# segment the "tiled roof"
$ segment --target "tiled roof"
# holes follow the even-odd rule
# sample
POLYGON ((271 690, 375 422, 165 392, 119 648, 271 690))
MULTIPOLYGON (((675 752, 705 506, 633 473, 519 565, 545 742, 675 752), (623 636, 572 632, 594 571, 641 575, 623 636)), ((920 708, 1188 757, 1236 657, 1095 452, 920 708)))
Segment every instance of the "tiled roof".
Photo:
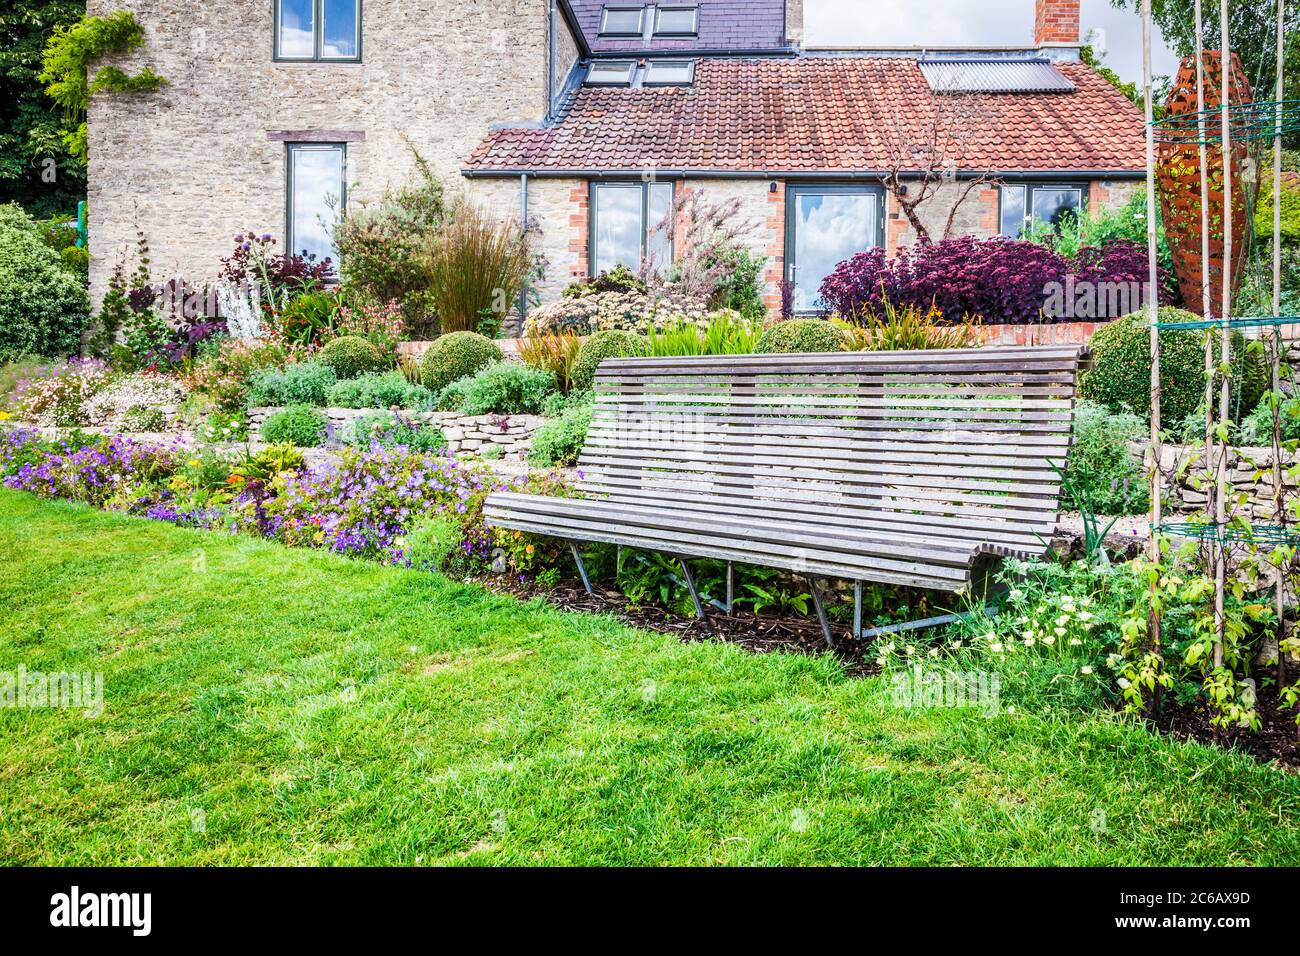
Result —
MULTIPOLYGON (((890 166, 902 125, 908 138, 922 139, 934 126, 935 99, 915 59, 890 57, 701 59, 693 86, 658 88, 579 88, 564 113, 548 128, 498 128, 476 149, 467 166, 473 170, 632 170, 637 169, 802 172, 879 170, 890 166)), ((1074 93, 986 94, 963 97, 962 113, 977 118, 962 125, 965 147, 958 169, 998 171, 1138 170, 1144 169, 1144 126, 1137 108, 1097 73, 1080 63, 1061 63, 1058 68, 1077 87, 1074 93)))
POLYGON ((600 38, 598 34, 603 6, 608 2, 636 5, 634 0, 570 0, 570 5, 593 51, 609 52, 650 49, 671 52, 686 50, 754 50, 784 47, 785 0, 692 0, 699 5, 699 32, 696 38, 671 38, 654 39, 648 46, 642 39, 600 38))

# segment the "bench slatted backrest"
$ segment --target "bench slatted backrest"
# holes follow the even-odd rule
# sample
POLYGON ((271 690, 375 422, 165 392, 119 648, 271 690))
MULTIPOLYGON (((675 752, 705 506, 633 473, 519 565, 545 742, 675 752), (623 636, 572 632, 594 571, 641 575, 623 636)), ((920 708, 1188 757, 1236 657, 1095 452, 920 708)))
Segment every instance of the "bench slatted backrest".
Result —
POLYGON ((1077 376, 1089 353, 1081 346, 1058 346, 898 352, 628 359, 607 360, 598 368, 594 417, 580 462, 584 492, 618 499, 835 526, 913 534, 927 539, 968 540, 1002 546, 1008 553, 1041 554, 1056 525, 1061 487, 1053 463, 1063 466, 1070 446, 1077 376))

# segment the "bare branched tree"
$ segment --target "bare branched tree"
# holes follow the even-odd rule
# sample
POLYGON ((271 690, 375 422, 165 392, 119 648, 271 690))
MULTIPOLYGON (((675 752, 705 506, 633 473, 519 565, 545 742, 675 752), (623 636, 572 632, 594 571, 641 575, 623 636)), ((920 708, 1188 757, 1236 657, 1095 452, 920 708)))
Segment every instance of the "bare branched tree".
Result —
POLYGON ((970 147, 986 125, 988 113, 980 96, 961 92, 940 90, 931 95, 928 108, 907 114, 894 112, 891 127, 885 132, 890 161, 883 179, 884 188, 894 197, 921 244, 929 244, 933 238, 919 211, 938 196, 955 192, 941 239, 950 238, 960 209, 967 200, 985 186, 1000 184, 1000 180, 990 172, 959 174, 969 163, 970 147))

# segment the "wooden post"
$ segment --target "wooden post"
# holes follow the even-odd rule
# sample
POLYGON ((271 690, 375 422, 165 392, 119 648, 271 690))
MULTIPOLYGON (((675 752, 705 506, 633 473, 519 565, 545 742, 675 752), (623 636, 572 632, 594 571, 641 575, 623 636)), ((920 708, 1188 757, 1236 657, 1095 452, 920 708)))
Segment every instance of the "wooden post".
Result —
MULTIPOLYGON (((1150 329, 1151 389, 1151 410, 1150 414, 1152 461, 1150 484, 1151 531, 1149 545, 1149 558, 1154 565, 1161 561, 1160 544, 1162 518, 1161 423, 1160 351, 1158 321, 1158 246, 1157 242, 1155 160, 1152 91, 1151 36, 1151 0, 1142 0, 1143 83, 1146 125, 1147 223, 1149 259, 1147 309, 1150 329)), ((1148 623, 1148 634, 1154 648, 1159 648, 1161 640, 1161 619, 1156 598, 1159 581, 1158 573, 1152 582, 1152 595, 1148 623)), ((1158 704, 1153 700, 1153 709, 1158 709, 1158 704)))
MULTIPOLYGON (((1231 120, 1231 48, 1229 32, 1229 0, 1220 0, 1221 56, 1221 151, 1223 168, 1224 208, 1224 253, 1220 347, 1221 380, 1219 410, 1219 423, 1226 425, 1230 410, 1231 326, 1232 309, 1233 241, 1233 186, 1231 120)), ((1217 558, 1215 569, 1215 624, 1214 667, 1222 667, 1224 661, 1226 568, 1228 561, 1227 544, 1221 540, 1216 542, 1217 558)), ((1226 500, 1228 447, 1226 441, 1218 439, 1219 458, 1217 464, 1215 514, 1216 526, 1221 536, 1227 521, 1226 500)))
MULTIPOLYGON (((1280 322, 1275 328, 1272 370, 1272 390, 1280 395, 1280 371, 1284 341, 1280 323, 1281 309, 1281 228, 1283 120, 1285 41, 1283 26, 1286 0, 1277 0, 1277 53, 1273 171, 1274 211, 1272 258, 1273 274, 1273 316, 1280 322)), ((1273 469, 1275 521, 1283 528, 1287 527, 1282 481, 1281 448, 1281 401, 1275 403, 1273 414, 1273 469)), ((1276 570, 1275 600, 1277 619, 1278 663, 1277 668, 1279 689, 1288 683, 1286 653, 1281 645, 1286 636, 1285 617, 1285 581, 1284 566, 1280 564, 1276 570)), ((1289 540, 1284 547, 1292 547, 1289 540)))
MULTIPOLYGON (((1196 0, 1194 8, 1196 38, 1197 116, 1198 147, 1200 170, 1200 197, 1202 288, 1202 317, 1212 319, 1215 309, 1213 301, 1210 271, 1210 233, 1208 170, 1208 133, 1205 113, 1204 30, 1201 0, 1196 0)), ((1205 467, 1207 500, 1205 510, 1207 519, 1217 515, 1217 482, 1211 475, 1217 473, 1215 426, 1216 419, 1214 395, 1215 372, 1213 328, 1205 331, 1205 467)), ((1206 551, 1209 559, 1209 575, 1217 580, 1218 565, 1223 552, 1216 541, 1206 551)))

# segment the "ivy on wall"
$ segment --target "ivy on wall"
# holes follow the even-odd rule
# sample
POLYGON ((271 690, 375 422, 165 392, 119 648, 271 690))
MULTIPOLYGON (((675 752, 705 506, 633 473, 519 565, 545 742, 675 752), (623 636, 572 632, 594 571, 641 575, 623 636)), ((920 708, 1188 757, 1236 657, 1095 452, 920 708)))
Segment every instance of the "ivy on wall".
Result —
POLYGON ((90 78, 90 65, 95 59, 127 53, 142 46, 145 38, 144 32, 131 11, 116 11, 105 16, 86 16, 76 23, 57 28, 45 48, 39 81, 45 84, 46 93, 63 112, 67 126, 61 136, 70 154, 84 166, 88 160, 88 133, 86 117, 91 97, 98 93, 136 93, 154 91, 168 82, 147 66, 133 76, 114 66, 103 66, 90 78))

